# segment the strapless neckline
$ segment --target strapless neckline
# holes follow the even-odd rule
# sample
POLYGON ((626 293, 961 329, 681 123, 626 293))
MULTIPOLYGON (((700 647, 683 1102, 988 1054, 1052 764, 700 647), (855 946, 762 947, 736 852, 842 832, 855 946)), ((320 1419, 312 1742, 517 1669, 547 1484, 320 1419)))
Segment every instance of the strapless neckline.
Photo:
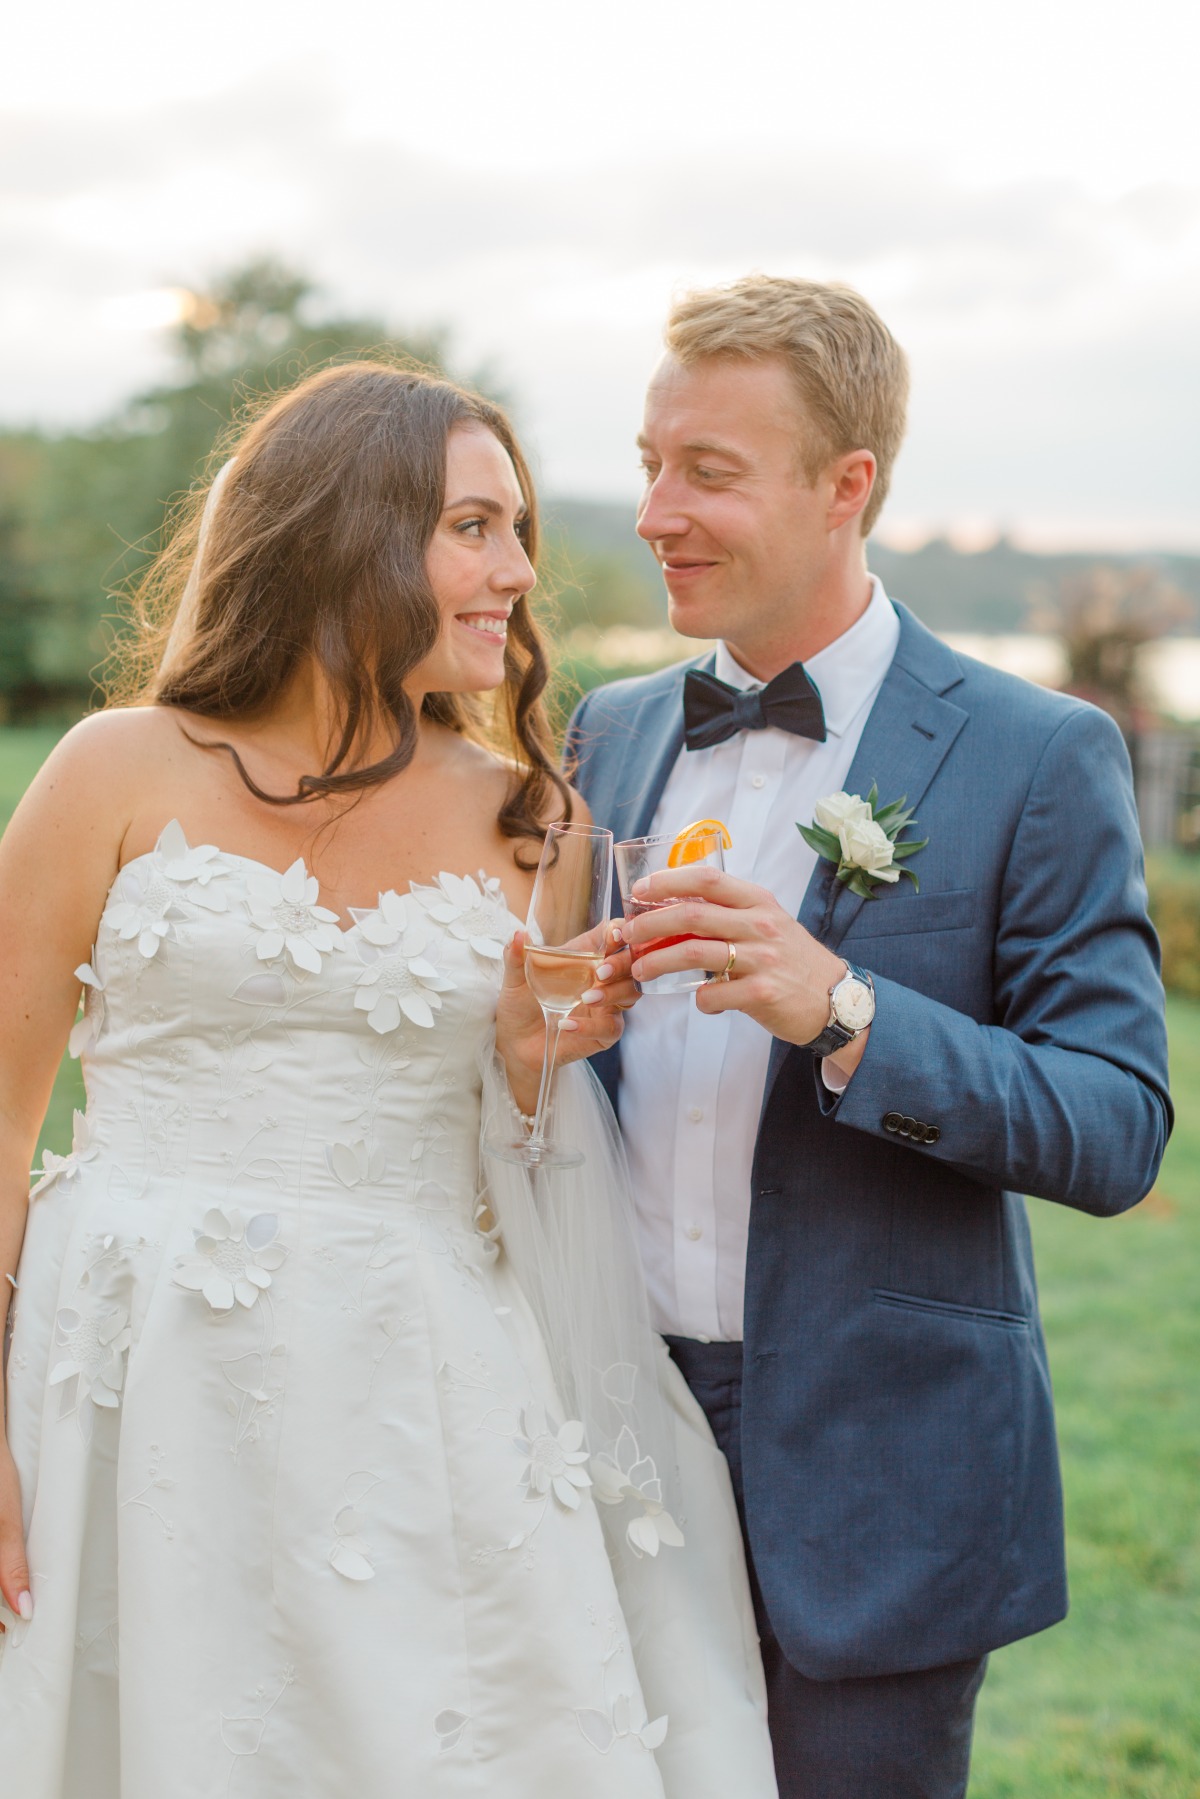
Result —
MULTIPOLYGON (((151 862, 162 853, 164 841, 176 832, 183 848, 189 854, 199 855, 206 851, 226 862, 235 862, 281 880, 297 869, 305 880, 313 879, 305 859, 298 856, 288 868, 282 870, 260 858, 225 849, 218 844, 206 843, 192 846, 186 838, 178 818, 171 818, 160 832, 154 848, 131 857, 120 866, 106 896, 105 906, 111 901, 125 873, 143 863, 151 862)), ((452 882, 477 882, 486 892, 489 887, 502 901, 515 928, 523 922, 513 911, 499 877, 487 875, 482 868, 473 873, 440 870, 426 882, 410 878, 406 885, 410 895, 429 890, 448 880, 452 882)), ((395 888, 381 889, 374 906, 347 906, 352 922, 346 926, 334 908, 325 906, 318 889, 316 903, 335 916, 329 921, 341 937, 349 938, 355 934, 364 920, 378 914, 386 895, 399 893, 395 888)))

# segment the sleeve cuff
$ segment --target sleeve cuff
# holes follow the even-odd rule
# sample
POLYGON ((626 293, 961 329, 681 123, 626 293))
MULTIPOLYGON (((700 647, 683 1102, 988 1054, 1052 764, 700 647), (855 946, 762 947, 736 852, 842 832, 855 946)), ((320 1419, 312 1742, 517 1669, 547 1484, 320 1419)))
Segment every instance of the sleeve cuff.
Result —
POLYGON ((835 1066, 831 1058, 823 1058, 820 1063, 821 1079, 825 1088, 829 1093, 841 1096, 846 1090, 853 1076, 844 1073, 835 1066))

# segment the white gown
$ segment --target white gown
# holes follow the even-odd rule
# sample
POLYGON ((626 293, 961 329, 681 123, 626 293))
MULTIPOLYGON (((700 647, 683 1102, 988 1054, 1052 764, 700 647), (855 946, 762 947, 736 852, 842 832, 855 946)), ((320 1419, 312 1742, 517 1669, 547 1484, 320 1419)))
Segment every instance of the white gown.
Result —
MULTIPOLYGON (((21 1477, 35 1613, 0 1637, 0 1763, 4 1790, 25 1799, 445 1799, 734 1799, 774 1796, 762 1678, 729 1479, 702 1417, 673 1368, 664 1375, 680 1471, 684 1548, 610 1557, 596 1500, 605 1481, 576 1421, 563 1416, 540 1328, 480 1200, 481 1053, 493 1028, 502 941, 514 926, 497 883, 446 875, 338 926, 300 862, 285 874, 209 846, 190 849, 176 824, 119 875, 106 905, 73 1048, 82 1052, 89 1104, 69 1156, 51 1156, 31 1200, 8 1359, 9 1437, 21 1477), (636 1662, 626 1620, 640 1615, 636 1662)), ((575 1069, 566 1071, 579 1129, 598 1104, 575 1069)), ((639 1528, 672 1541, 669 1513, 639 1528)))

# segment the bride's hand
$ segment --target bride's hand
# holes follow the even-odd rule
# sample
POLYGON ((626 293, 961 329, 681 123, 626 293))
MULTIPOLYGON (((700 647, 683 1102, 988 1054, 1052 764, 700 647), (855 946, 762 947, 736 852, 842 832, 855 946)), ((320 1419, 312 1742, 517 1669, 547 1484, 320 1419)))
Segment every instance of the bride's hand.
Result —
MULTIPOLYGON (((542 1010, 526 981, 524 971, 524 933, 518 930, 504 949, 504 980, 497 1007, 496 1046, 504 1061, 515 1100, 523 1111, 534 1111, 546 1042, 546 1025, 542 1010)), ((614 937, 610 951, 597 974, 597 985, 564 1021, 558 1045, 557 1065, 588 1057, 615 1044, 622 1033, 622 1014, 635 1004, 640 993, 630 974, 630 951, 614 937)))
MULTIPOLYGON (((0 1435, 0 1594, 13 1615, 28 1620, 32 1615, 29 1576, 23 1537, 19 1483, 16 1467, 6 1441, 0 1435)), ((0 1632, 5 1628, 0 1622, 0 1632)))

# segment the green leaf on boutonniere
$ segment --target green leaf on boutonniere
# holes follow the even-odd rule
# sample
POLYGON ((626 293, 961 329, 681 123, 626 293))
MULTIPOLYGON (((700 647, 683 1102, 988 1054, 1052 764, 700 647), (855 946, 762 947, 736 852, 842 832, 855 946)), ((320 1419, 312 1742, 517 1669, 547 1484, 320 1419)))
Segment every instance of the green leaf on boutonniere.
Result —
MULTIPOLYGON (((906 796, 902 796, 899 800, 892 802, 888 805, 875 811, 874 816, 876 822, 886 829, 890 824, 894 823, 898 815, 903 812, 906 802, 906 796)), ((911 816, 911 812, 904 814, 906 818, 911 816)))
POLYGON ((797 824, 797 828, 807 844, 814 849, 821 857, 836 862, 840 861, 841 853, 839 840, 835 835, 816 825, 809 827, 797 824))
POLYGON ((836 833, 815 820, 808 826, 796 823, 803 840, 822 858, 833 865, 837 879, 859 898, 874 899, 881 885, 894 885, 901 874, 911 880, 917 893, 920 883, 912 870, 900 864, 927 847, 929 840, 899 842, 900 835, 913 823, 913 808, 908 808, 906 795, 883 806, 878 806, 878 785, 873 782, 866 800, 840 791, 818 802, 816 812, 837 825, 836 833))
POLYGON ((873 887, 868 884, 868 879, 865 871, 855 868, 849 872, 847 884, 851 892, 865 899, 871 899, 875 897, 873 887))

